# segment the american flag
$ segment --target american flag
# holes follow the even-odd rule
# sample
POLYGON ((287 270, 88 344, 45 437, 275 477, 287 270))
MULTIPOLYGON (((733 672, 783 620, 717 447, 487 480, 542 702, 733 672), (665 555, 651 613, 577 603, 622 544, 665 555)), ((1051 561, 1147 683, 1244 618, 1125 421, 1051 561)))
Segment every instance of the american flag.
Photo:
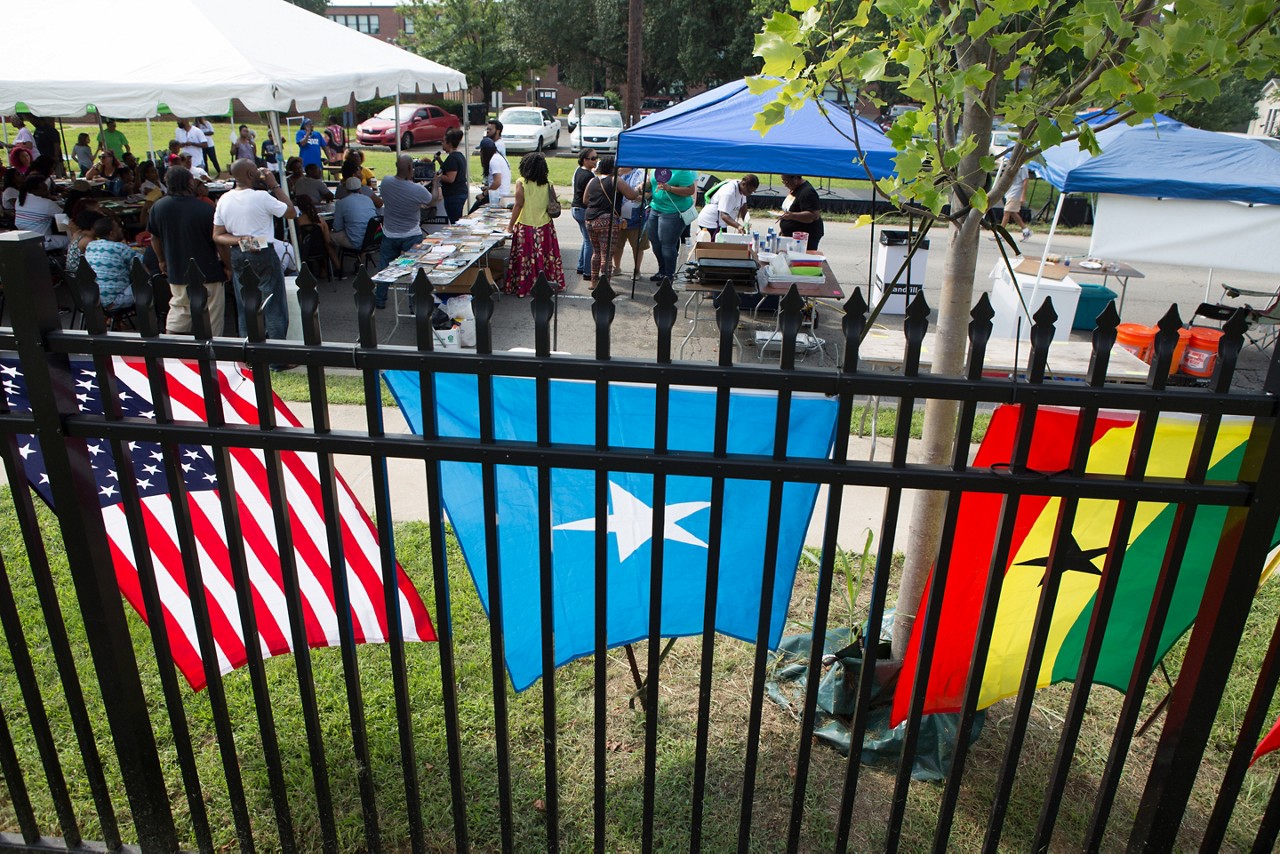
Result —
MULTIPOLYGON (((161 447, 155 443, 131 442, 128 446, 174 662, 196 691, 206 684, 161 447)), ((179 452, 220 673, 225 674, 247 662, 213 457, 208 446, 181 445, 179 452)), ((293 651, 264 454, 261 450, 234 448, 229 452, 241 529, 261 650, 268 657, 293 651)), ((280 452, 300 592, 308 642, 312 648, 339 645, 339 632, 326 532, 329 522, 322 503, 316 454, 280 452)), ((388 631, 377 534, 369 518, 339 476, 337 495, 354 637, 357 643, 386 642, 388 631)), ((119 484, 120 475, 108 442, 91 440, 88 446, 118 582, 125 599, 147 620, 119 484)), ((208 420, 197 364, 168 359, 164 362, 174 421, 206 424, 208 420)), ((251 372, 230 362, 215 365, 226 424, 259 424, 251 372)), ((113 362, 124 416, 155 418, 145 362, 116 357, 113 362)), ((405 641, 434 641, 436 636, 423 600, 403 570, 397 565, 400 613, 405 641)), ((81 413, 103 414, 99 383, 91 362, 72 362, 77 401, 81 413)), ((26 435, 17 442, 28 479, 43 500, 53 506, 39 441, 26 435)), ((0 360, 0 383, 13 413, 30 411, 23 375, 15 359, 0 360)), ((302 426, 283 403, 273 398, 278 424, 302 426)))

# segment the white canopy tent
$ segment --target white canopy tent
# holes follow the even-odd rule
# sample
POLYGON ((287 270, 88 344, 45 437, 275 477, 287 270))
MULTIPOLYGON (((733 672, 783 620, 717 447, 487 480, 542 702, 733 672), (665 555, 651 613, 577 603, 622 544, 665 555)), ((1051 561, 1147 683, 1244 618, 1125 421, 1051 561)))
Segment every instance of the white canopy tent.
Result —
MULTIPOLYGON (((374 97, 461 90, 467 88, 464 74, 280 0, 132 0, 129 7, 131 41, 146 48, 108 51, 100 30, 86 25, 63 29, 52 53, 48 39, 12 38, 6 41, 4 73, 0 76, 0 113, 12 113, 20 101, 36 116, 83 116, 93 107, 103 116, 139 119, 157 116, 161 104, 180 117, 224 114, 233 98, 250 110, 266 112, 306 111, 374 97)), ((43 0, 39 6, 42 20, 81 21, 88 8, 84 0, 43 0)))
MULTIPOLYGON (((280 112, 313 110, 376 97, 394 97, 398 107, 400 92, 424 93, 466 90, 465 74, 346 27, 282 0, 133 0, 129 5, 131 38, 146 49, 106 50, 101 31, 89 26, 72 26, 60 35, 53 54, 47 39, 10 39, 6 45, 4 73, 0 76, 0 114, 14 113, 19 103, 34 115, 56 117, 82 116, 95 111, 99 117, 149 120, 163 109, 177 116, 223 115, 233 99, 253 111, 266 112, 276 139, 283 145, 279 127, 280 112)), ((90 5, 84 0, 43 0, 39 9, 45 20, 81 21, 90 5)))

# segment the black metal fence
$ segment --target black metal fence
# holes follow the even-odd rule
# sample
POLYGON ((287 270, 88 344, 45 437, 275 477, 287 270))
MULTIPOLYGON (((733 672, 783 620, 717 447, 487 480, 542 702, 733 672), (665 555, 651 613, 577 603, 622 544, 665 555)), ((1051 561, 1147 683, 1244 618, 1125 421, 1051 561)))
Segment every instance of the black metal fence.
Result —
MULTIPOLYGON (((793 289, 779 309, 783 343, 779 370, 733 365, 738 299, 727 289, 718 307, 719 364, 672 362, 678 296, 667 286, 655 295, 656 355, 650 362, 614 358, 609 350, 614 294, 605 283, 594 292, 595 358, 551 356, 552 291, 541 282, 531 299, 536 357, 491 353, 492 293, 475 288, 476 352, 433 352, 428 280, 416 281, 417 349, 377 346, 372 282, 357 279, 358 346, 322 342, 314 280, 299 280, 305 344, 264 340, 260 290, 245 287, 249 340, 209 338, 202 287, 191 287, 195 337, 160 337, 145 276, 135 282, 138 333, 106 333, 92 278, 81 280, 89 331, 63 332, 39 237, 0 234, 0 273, 15 326, 0 332, 0 351, 16 354, 31 411, 0 414, 1 451, 16 520, 1 538, 0 630, 7 644, 0 695, 0 849, 62 849, 97 839, 109 849, 451 850, 864 849, 1090 847, 1156 849, 1241 843, 1230 820, 1280 672, 1280 631, 1273 638, 1209 806, 1192 795, 1242 634, 1272 629, 1247 622, 1279 513, 1280 443, 1273 441, 1280 376, 1274 360, 1262 394, 1231 391, 1244 319, 1229 322, 1207 389, 1165 388, 1179 323, 1174 310, 1161 323, 1146 387, 1108 385, 1106 373, 1118 318, 1111 308, 1101 317, 1085 382, 1046 380, 1054 313, 1036 314, 1028 371, 1009 380, 983 377, 992 312, 985 299, 974 309, 966 377, 929 376, 918 369, 929 309, 919 297, 906 316, 901 374, 869 373, 858 362, 868 306, 856 291, 843 308, 841 364, 831 373, 796 369, 794 343, 803 305, 793 289), (1031 712, 1057 588, 1050 554, 1022 687, 977 769, 968 741, 959 740, 945 784, 911 783, 923 698, 913 695, 900 763, 888 774, 814 744, 818 679, 809 679, 795 720, 765 705, 770 650, 704 634, 682 664, 672 664, 653 636, 636 711, 603 635, 606 578, 597 578, 596 655, 556 672, 544 628, 542 684, 518 696, 506 682, 500 596, 484 622, 463 583, 452 584, 439 464, 454 460, 481 464, 491 519, 498 466, 644 472, 654 477, 707 476, 721 497, 729 479, 827 486, 822 555, 800 585, 806 630, 820 640, 831 626, 842 497, 851 486, 882 488, 885 510, 865 620, 872 638, 884 619, 904 491, 947 492, 941 559, 949 555, 962 490, 1001 495, 1005 528, 995 548, 1008 550, 1008 521, 1026 496, 1060 496, 1067 526, 1081 499, 1114 499, 1120 507, 1075 685, 1054 728, 1036 728, 1031 712), (429 562, 413 569, 431 608, 439 644, 406 647, 391 606, 388 646, 357 648, 349 621, 342 622, 338 658, 319 670, 307 645, 296 578, 286 567, 284 592, 297 655, 262 662, 243 551, 230 550, 248 662, 244 673, 218 677, 204 596, 191 598, 209 680, 202 695, 180 686, 163 618, 144 626, 125 611, 95 487, 92 455, 104 442, 120 462, 135 442, 159 443, 170 483, 182 483, 180 446, 208 446, 221 492, 233 495, 226 454, 237 447, 263 449, 275 508, 262 524, 288 527, 277 474, 283 451, 316 453, 325 510, 335 515, 335 454, 368 458, 380 552, 372 561, 393 589, 398 549, 388 482, 404 464, 424 464, 429 562), (215 360, 249 364, 261 413, 270 411, 271 363, 306 366, 313 427, 231 425, 214 406, 206 425, 171 418, 161 359, 190 360, 216 397, 215 360), (553 445, 546 417, 549 379, 654 385, 658 398, 654 451, 553 445), (1197 508, 1227 507, 1227 520, 1160 731, 1135 759, 1133 745, 1158 641, 1197 508), (782 414, 795 393, 827 394, 838 402, 836 442, 830 461, 788 459, 783 442, 771 458, 742 459, 725 453, 730 388, 773 392, 782 414), (480 377, 480 438, 453 439, 388 433, 382 421, 380 370, 466 373, 480 377), (1111 729, 1107 762, 1084 772, 1083 730, 1100 693, 1089 688, 1109 616, 1116 608, 1149 610, 1129 692, 1102 713, 1111 729), (1152 603, 1116 601, 1116 564, 1137 511, 1149 501, 1179 508, 1152 603), (714 388, 718 401, 713 452, 670 451, 665 415, 673 386, 714 388), (957 402, 959 431, 950 466, 909 462, 912 408, 930 398, 957 402), (536 442, 495 440, 489 377, 537 378, 536 442), (1068 471, 1028 472, 1027 453, 1041 406, 1075 407, 1081 419, 1068 471), (848 427, 860 396, 898 399, 897 430, 888 462, 851 459, 848 427), (971 467, 969 437, 981 407, 1020 403, 1013 457, 1007 472, 971 467), (1091 425, 1103 410, 1136 412, 1134 450, 1125 476, 1086 473, 1091 425), (1145 477, 1158 415, 1196 415, 1197 437, 1186 478, 1145 477), (354 433, 330 428, 325 368, 362 371, 368 428, 354 433), (1226 416, 1253 418, 1238 480, 1206 480, 1213 442, 1226 416), (114 385, 113 357, 142 361, 152 375, 155 411, 129 417, 114 385), (56 517, 34 502, 23 465, 27 435, 38 436, 56 517), (69 357, 93 360, 105 414, 82 414, 69 357), (1052 740, 1051 759, 1028 769, 1028 739, 1052 740), (1117 809, 1122 782, 1134 796, 1117 809)), ((872 642, 855 677, 851 743, 862 744, 873 704, 879 647, 872 642)), ((915 685, 926 683, 945 584, 937 578, 919 618, 925 622, 915 685)), ((137 473, 120 464, 119 485, 137 553, 145 553, 137 473)), ((540 506, 543 627, 551 623, 549 508, 540 506)), ((986 647, 980 642, 967 682, 959 732, 973 725, 986 647)), ((1257 830, 1257 846, 1268 851, 1280 826, 1280 796, 1274 793, 1257 830)), ((176 534, 192 588, 197 537, 179 513, 176 534)), ((144 610, 161 613, 153 566, 138 561, 144 610)), ((989 630, 1000 589, 994 559, 979 624, 989 630)), ((707 590, 715 591, 721 542, 710 539, 707 590)), ((661 541, 665 507, 654 499, 652 536, 661 541)), ((810 673, 824 668, 821 643, 812 643, 810 673)), ((603 484, 596 491, 597 519, 609 514, 603 484)), ((652 589, 662 588, 662 560, 653 560, 652 589)), ((608 436, 604 406, 588 417, 608 436)), ((422 382, 424 412, 432 412, 431 382, 422 382)), ((334 574, 340 614, 347 611, 341 580, 334 574)), ((345 543, 329 535, 335 567, 345 543)), ((656 602, 649 617, 651 636, 660 629, 656 602)))

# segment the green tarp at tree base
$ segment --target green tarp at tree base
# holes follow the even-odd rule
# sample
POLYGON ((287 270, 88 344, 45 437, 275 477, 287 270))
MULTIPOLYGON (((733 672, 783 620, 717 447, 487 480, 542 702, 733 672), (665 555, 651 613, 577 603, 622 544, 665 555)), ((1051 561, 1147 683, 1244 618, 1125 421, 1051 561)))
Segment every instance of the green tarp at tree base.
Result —
MULTIPOLYGON (((859 635, 849 628, 838 628, 826 632, 824 647, 824 667, 818 691, 814 735, 847 756, 850 749, 850 734, 848 726, 856 706, 857 686, 862 664, 862 646, 859 635)), ((807 684, 812 635, 784 635, 774 657, 766 683, 767 694, 776 704, 800 717, 807 684)), ((944 713, 924 716, 921 720, 912 771, 913 779, 919 781, 942 781, 950 767, 961 715, 944 713)), ((890 698, 880 699, 878 686, 873 686, 870 713, 860 759, 866 765, 896 765, 901 758, 906 721, 896 727, 889 727, 890 698)), ((985 712, 980 710, 975 717, 970 734, 970 744, 977 740, 985 724, 985 712)), ((892 620, 887 617, 881 631, 891 631, 892 620)))

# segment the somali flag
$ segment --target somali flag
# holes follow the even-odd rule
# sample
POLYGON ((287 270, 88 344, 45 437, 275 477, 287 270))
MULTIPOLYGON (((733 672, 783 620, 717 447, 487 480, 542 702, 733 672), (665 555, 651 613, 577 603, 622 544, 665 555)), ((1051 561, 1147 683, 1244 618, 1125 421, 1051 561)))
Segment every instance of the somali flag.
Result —
MULTIPOLYGON (((710 478, 668 476, 663 541, 655 544, 652 535, 653 475, 608 471, 608 565, 598 569, 607 579, 607 632, 610 647, 648 638, 651 550, 663 548, 662 635, 668 637, 702 634, 712 490, 710 478)), ((756 639, 768 526, 777 525, 779 540, 768 643, 774 648, 781 637, 803 540, 817 495, 816 484, 785 483, 779 519, 768 519, 769 483, 729 479, 725 484, 716 630, 751 643, 756 639)), ((524 690, 542 675, 537 469, 527 466, 496 466, 497 524, 507 666, 515 689, 524 690)), ((594 653, 596 567, 595 562, 594 471, 556 468, 551 473, 551 508, 555 662, 559 665, 594 653)), ((489 610, 483 490, 479 463, 442 463, 442 499, 484 607, 489 610)), ((774 392, 731 392, 727 449, 729 456, 772 456, 777 402, 774 392)), ((609 443, 613 448, 653 449, 656 390, 650 385, 614 384, 609 387, 609 443)), ((550 381, 550 420, 553 445, 594 446, 596 385, 578 381, 550 381)), ((715 391, 675 387, 670 391, 669 448, 673 451, 713 451, 715 391)), ((837 403, 821 396, 795 394, 792 399, 786 451, 789 457, 826 459, 831 451, 837 403)), ((535 380, 501 376, 494 379, 494 435, 497 440, 536 441, 535 380)), ((479 438, 476 376, 435 374, 438 431, 442 438, 479 438)), ((385 378, 413 430, 420 435, 423 423, 418 373, 386 372, 385 378)))

